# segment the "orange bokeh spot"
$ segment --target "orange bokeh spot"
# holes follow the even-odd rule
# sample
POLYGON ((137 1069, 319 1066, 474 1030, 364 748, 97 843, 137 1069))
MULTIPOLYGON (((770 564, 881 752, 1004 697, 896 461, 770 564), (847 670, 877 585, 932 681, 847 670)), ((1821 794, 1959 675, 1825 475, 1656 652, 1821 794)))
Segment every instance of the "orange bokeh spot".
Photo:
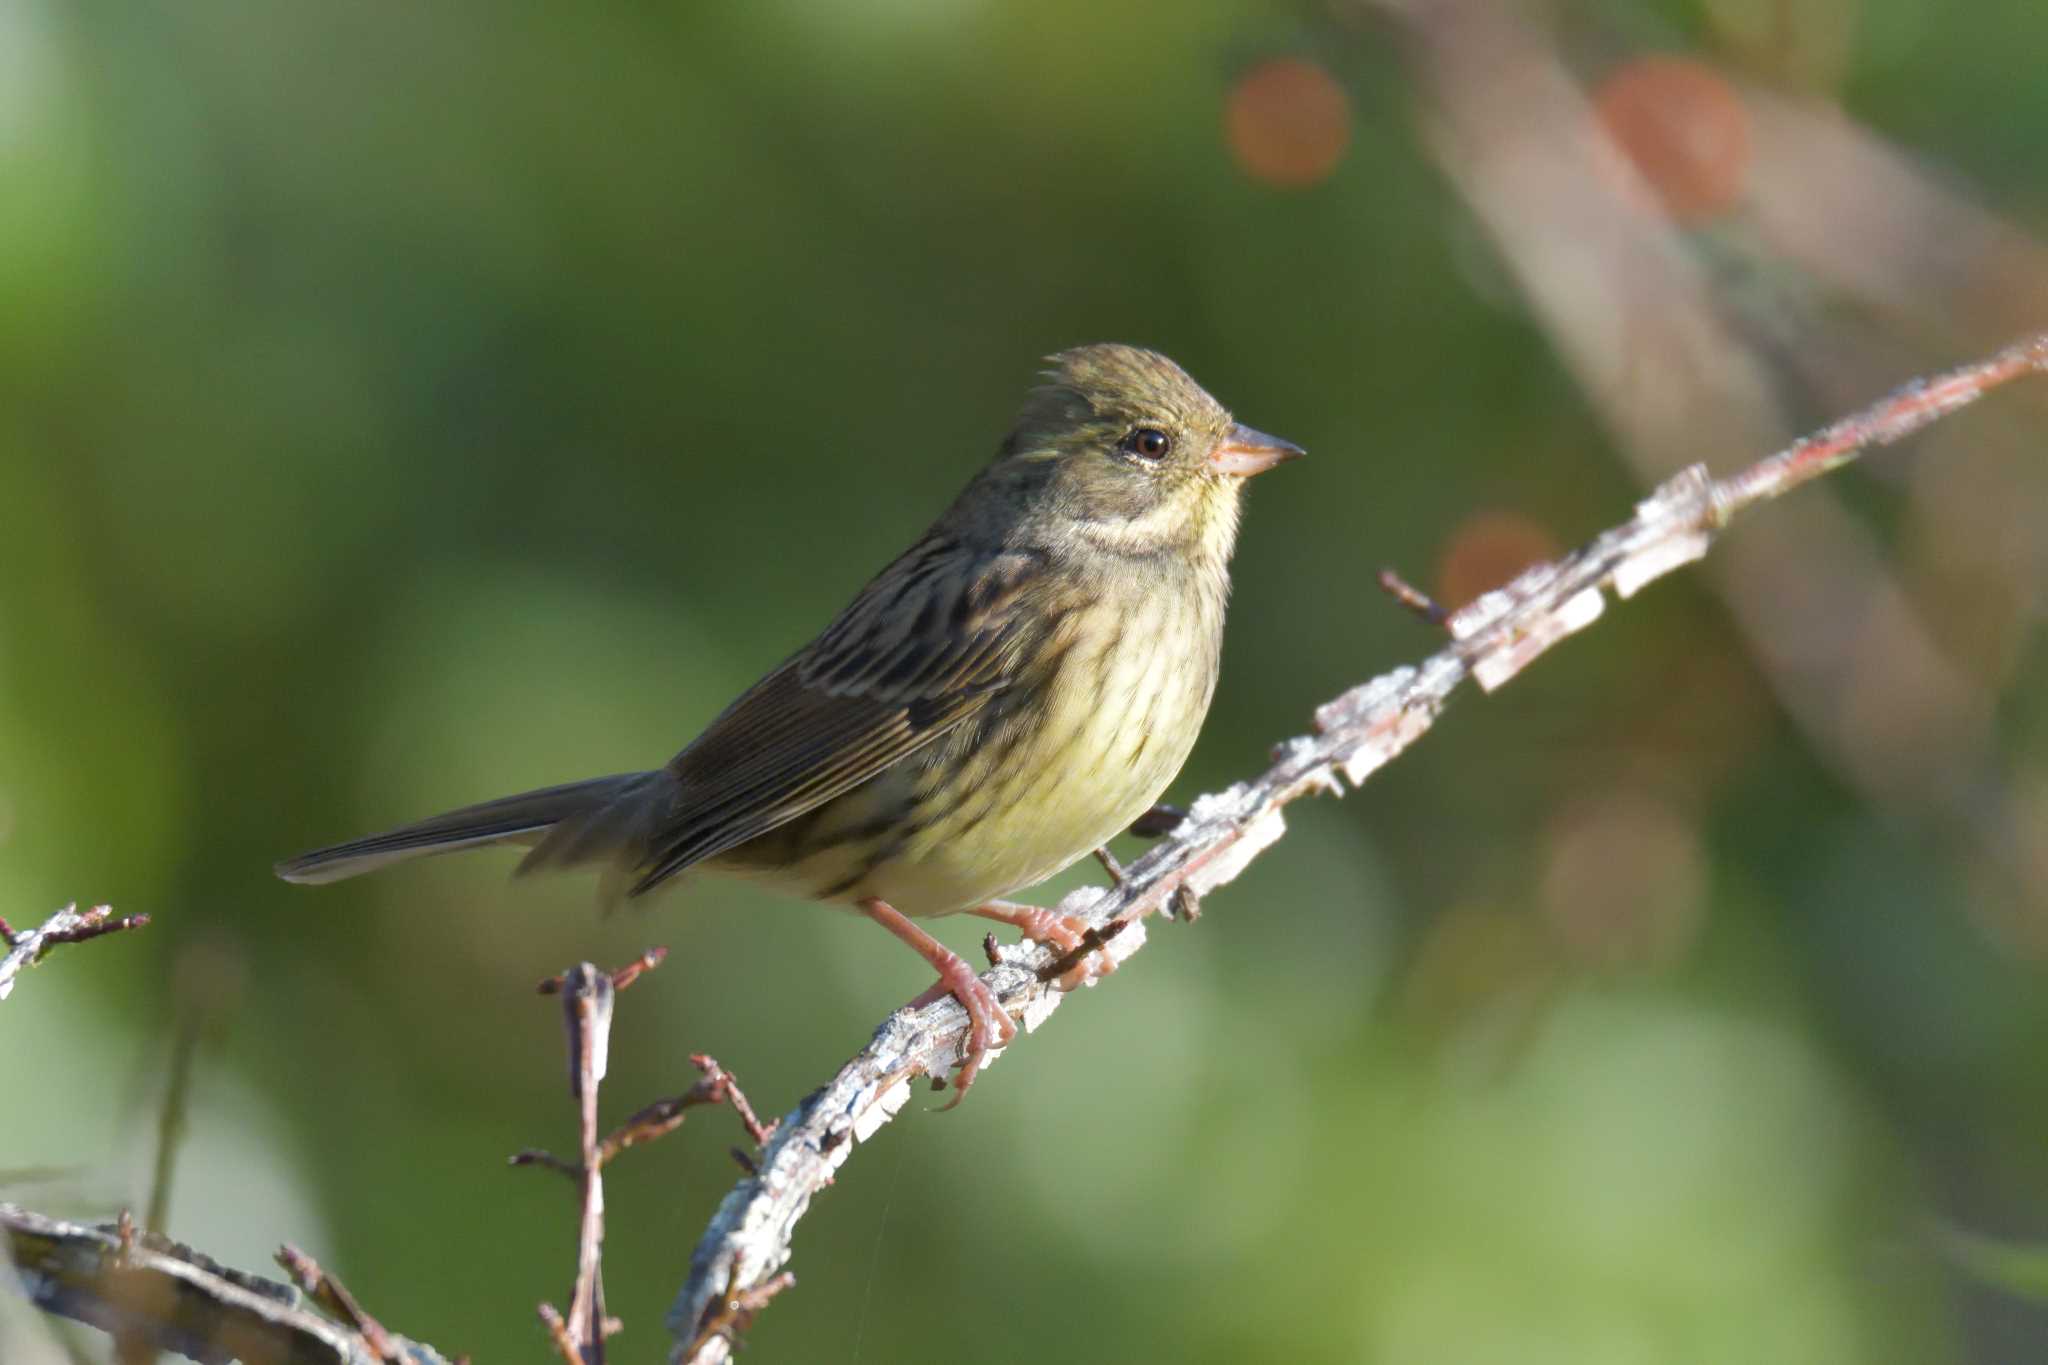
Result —
POLYGON ((1350 137, 1350 101, 1345 91, 1324 68, 1297 58, 1274 58, 1262 62, 1245 71, 1230 89, 1225 111, 1225 134, 1233 159, 1250 178, 1279 188, 1303 188, 1326 180, 1343 156, 1350 137))
POLYGON ((1452 610, 1467 604, 1485 592, 1505 585, 1519 572, 1539 562, 1555 558, 1560 551, 1555 539, 1538 523, 1513 513, 1485 512, 1472 515, 1459 525, 1442 555, 1436 576, 1438 599, 1452 610))
POLYGON ((1614 70, 1593 94, 1597 120, 1657 195, 1665 211, 1677 222, 1688 223, 1718 215, 1736 206, 1744 193, 1751 157, 1750 121, 1739 94, 1727 78, 1705 62, 1683 57, 1652 55, 1635 59, 1614 70))

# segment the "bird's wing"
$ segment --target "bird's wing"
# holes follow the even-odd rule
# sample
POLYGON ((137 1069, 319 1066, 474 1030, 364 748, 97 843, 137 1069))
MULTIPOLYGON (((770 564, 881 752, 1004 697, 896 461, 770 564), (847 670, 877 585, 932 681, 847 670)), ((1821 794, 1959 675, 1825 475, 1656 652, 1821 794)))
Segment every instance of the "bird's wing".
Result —
POLYGON ((818 639, 739 698, 668 765, 679 784, 675 811, 655 832, 629 895, 645 891, 689 866, 766 833, 837 797, 966 722, 1011 682, 1050 622, 1021 607, 1046 572, 1047 555, 1034 551, 975 551, 944 537, 922 541, 875 579, 818 639))

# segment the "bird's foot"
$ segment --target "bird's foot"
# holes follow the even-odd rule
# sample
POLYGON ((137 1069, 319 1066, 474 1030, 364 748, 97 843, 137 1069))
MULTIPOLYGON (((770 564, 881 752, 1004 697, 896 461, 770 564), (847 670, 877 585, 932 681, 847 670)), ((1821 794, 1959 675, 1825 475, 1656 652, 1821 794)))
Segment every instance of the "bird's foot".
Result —
POLYGON ((911 1008, 919 1008, 949 994, 961 1004, 969 1019, 969 1034, 954 1082, 955 1097, 941 1109, 950 1109, 961 1101, 990 1054, 1014 1039, 1017 1028, 993 990, 976 975, 971 966, 898 911, 877 898, 860 902, 860 910, 922 956, 940 974, 936 985, 912 1001, 911 1008))
POLYGON ((1056 949, 1062 961, 1069 957, 1076 958, 1072 966, 1064 968, 1059 977, 1060 989, 1070 991, 1115 971, 1118 963, 1108 952, 1101 950, 1104 938, 1100 931, 1078 917, 1061 915, 1047 909, 1001 901, 994 901, 975 908, 971 913, 1015 926, 1029 939, 1056 949))

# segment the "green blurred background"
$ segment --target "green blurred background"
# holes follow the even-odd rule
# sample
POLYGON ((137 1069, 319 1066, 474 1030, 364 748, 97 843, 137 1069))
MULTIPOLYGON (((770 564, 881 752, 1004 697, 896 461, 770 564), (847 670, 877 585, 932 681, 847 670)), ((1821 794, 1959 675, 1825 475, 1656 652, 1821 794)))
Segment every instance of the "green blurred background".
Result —
MULTIPOLYGON (((388 1325, 485 1362, 544 1357, 531 1305, 568 1294, 575 1214, 562 1181, 503 1167, 513 1149, 573 1144, 557 1007, 532 995, 540 976, 669 944, 669 965, 621 1000, 606 1100, 611 1117, 690 1083, 689 1052, 715 1053, 767 1112, 784 1112, 928 978, 907 952, 857 919, 710 882, 604 920, 585 881, 507 883, 510 855, 439 860, 328 889, 277 883, 277 857, 480 797, 660 762, 914 536, 991 450, 1044 352, 1110 338, 1166 349, 1248 421, 1313 451, 1250 496, 1221 691, 1178 798, 1251 773, 1324 699, 1437 643, 1370 586, 1383 564, 1457 600, 1624 517, 1660 458, 1584 384, 1587 355, 1634 355, 1637 332, 1590 341, 1528 298, 1587 299, 1602 265, 1502 252, 1469 187, 1507 164, 1444 132, 1490 59, 1564 81, 1640 172, 1604 219, 1651 233, 1775 407, 1741 429, 1788 434, 2048 321, 2045 7, 1896 0, 1340 4, 941 0, 319 5, 0 0, 0 912, 19 926, 72 899, 154 916, 148 931, 61 953, 0 1009, 0 1198, 93 1217, 145 1199, 166 1060, 181 1026, 202 1036, 169 1231, 245 1266, 291 1239, 334 1268, 388 1325), (1798 107, 1882 165, 1776 138, 1763 105, 1798 107)), ((1284 844, 991 1072, 959 1112, 908 1115, 854 1160, 799 1233, 796 1287, 752 1329, 750 1360, 1350 1360, 1379 1362, 2010 1361, 2048 1357, 2048 1310, 1953 1254, 1959 1239, 2048 1237, 2048 685, 2042 396, 2014 392, 1801 498, 1872 542, 1884 592, 1844 601, 1795 534, 1753 582, 1697 571, 1658 585, 1492 698, 1462 697, 1427 741, 1348 800, 1296 806, 1284 844)), ((617 1359, 654 1359, 697 1232, 733 1179, 730 1116, 708 1111, 612 1168, 607 1273, 617 1359)), ((1729 409, 1648 347, 1627 392, 1729 409)), ((1764 450, 1706 450, 1724 472, 1764 450)))

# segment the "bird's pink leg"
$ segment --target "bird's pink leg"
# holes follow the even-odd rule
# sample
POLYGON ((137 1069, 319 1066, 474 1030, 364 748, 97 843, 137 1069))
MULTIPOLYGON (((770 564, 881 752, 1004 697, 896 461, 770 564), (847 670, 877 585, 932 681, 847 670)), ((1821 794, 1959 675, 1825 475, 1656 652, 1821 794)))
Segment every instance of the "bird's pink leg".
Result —
MULTIPOLYGON (((1056 947, 1063 956, 1082 945, 1089 926, 1078 917, 1059 915, 1047 909, 1004 901, 990 901, 967 912, 1016 927, 1029 939, 1056 947)), ((1069 991, 1115 970, 1118 964, 1108 952, 1099 950, 1090 954, 1061 978, 1061 989, 1069 991)))
POLYGON ((1016 1026, 991 988, 982 983, 970 965, 897 910, 876 897, 859 901, 861 911, 923 957, 939 974, 939 984, 912 1003, 917 1007, 950 993, 966 1010, 971 1028, 959 1074, 954 1082, 955 1098, 943 1108, 950 1108, 963 1098, 992 1048, 1001 1048, 1015 1036, 1016 1026))

